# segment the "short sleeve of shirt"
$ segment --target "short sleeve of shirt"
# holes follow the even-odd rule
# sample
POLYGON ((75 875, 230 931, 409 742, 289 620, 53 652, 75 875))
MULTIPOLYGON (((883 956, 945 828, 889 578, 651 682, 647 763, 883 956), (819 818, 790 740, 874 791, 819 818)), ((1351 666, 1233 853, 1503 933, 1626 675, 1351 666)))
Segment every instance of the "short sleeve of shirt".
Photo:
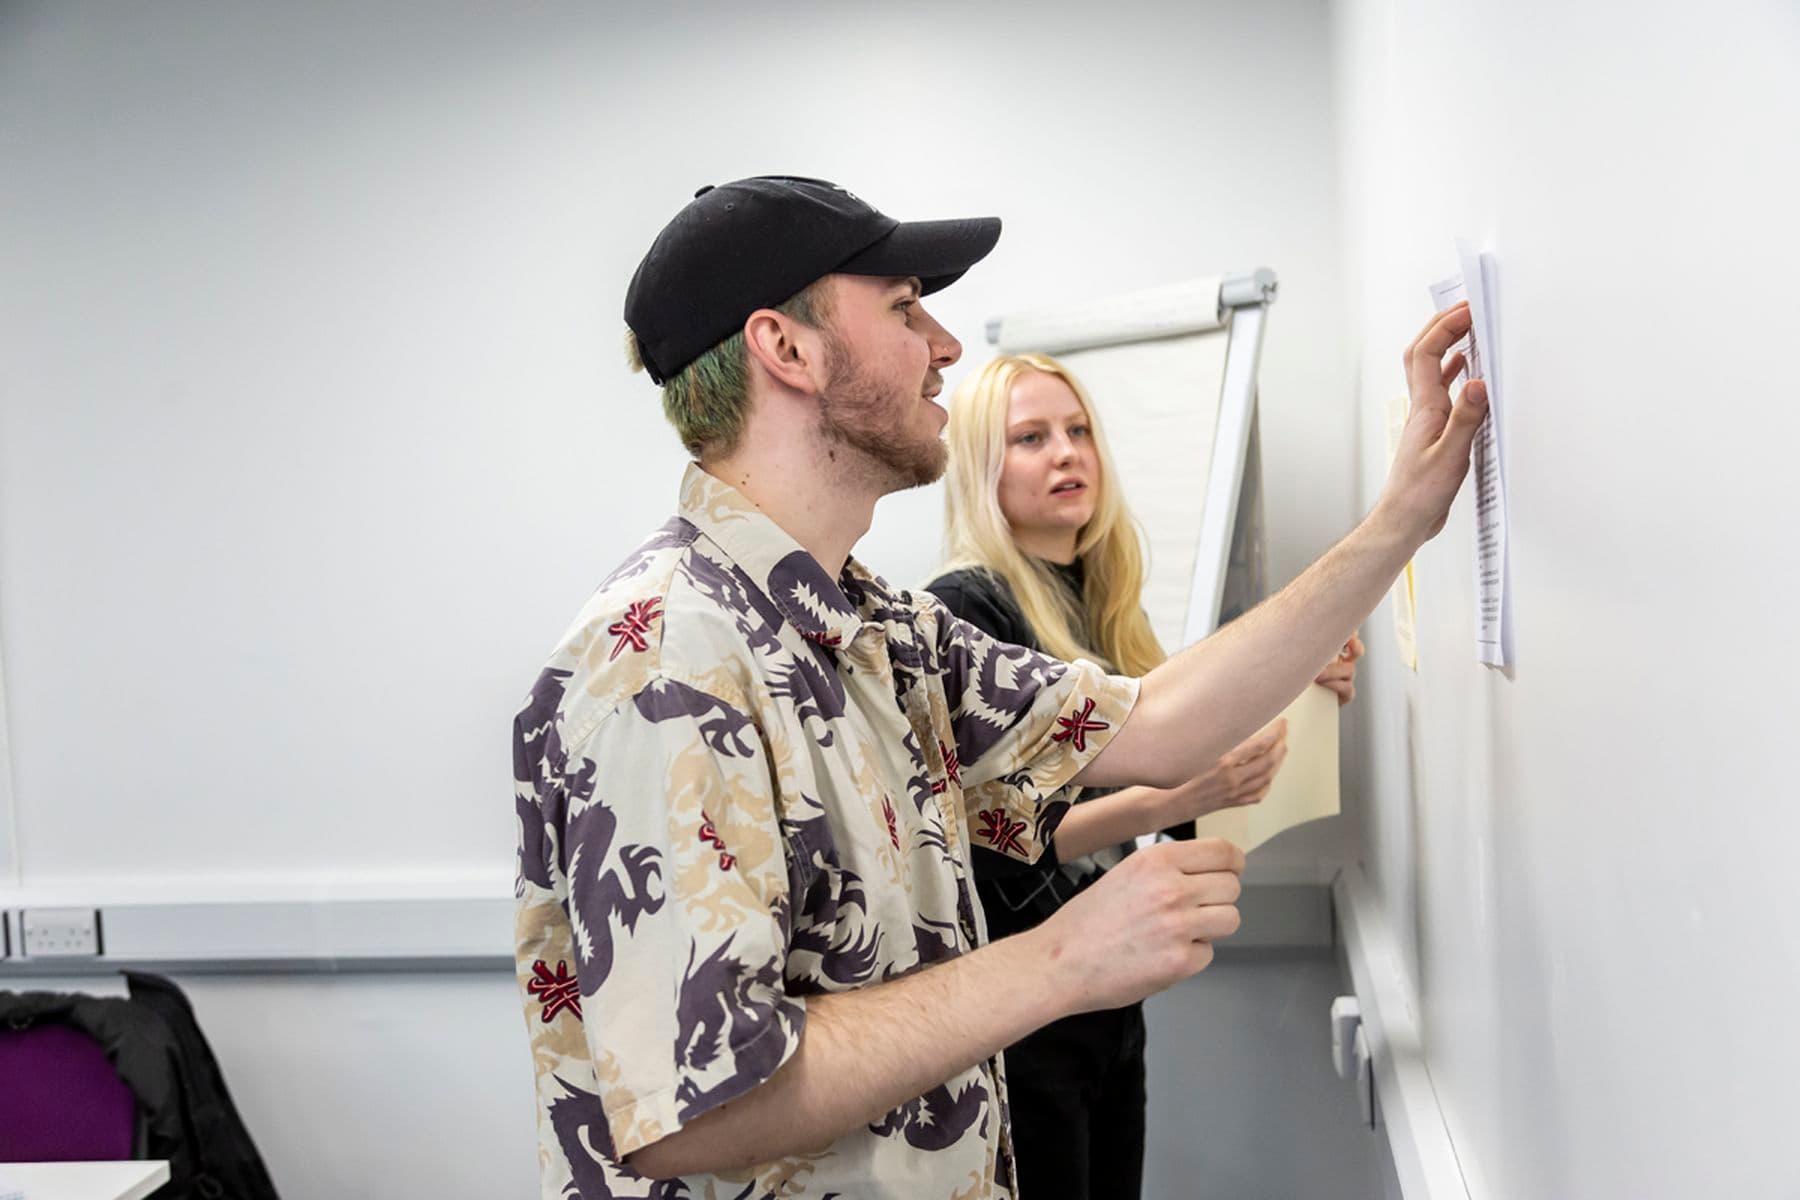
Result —
POLYGON ((615 1152, 622 1158, 769 1079, 797 1048, 804 1022, 804 1001, 784 990, 784 968, 791 921, 784 851, 766 746, 752 720, 738 708, 687 684, 659 677, 600 720, 569 757, 568 809, 561 833, 582 1003, 583 1026, 615 1152))
POLYGON ((1086 659, 1068 663, 1017 645, 997 641, 932 600, 938 619, 938 652, 974 840, 1018 860, 1035 861, 1049 843, 1068 802, 1055 794, 1097 756, 1122 726, 1138 698, 1139 680, 1110 674, 1086 659))

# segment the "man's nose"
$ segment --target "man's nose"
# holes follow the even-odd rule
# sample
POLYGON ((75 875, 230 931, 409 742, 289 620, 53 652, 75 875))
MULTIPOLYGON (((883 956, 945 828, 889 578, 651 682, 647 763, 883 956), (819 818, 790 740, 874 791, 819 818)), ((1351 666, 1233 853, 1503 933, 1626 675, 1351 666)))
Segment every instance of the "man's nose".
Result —
POLYGON ((962 354, 962 344, 942 326, 920 305, 915 305, 914 312, 932 353, 931 366, 940 370, 957 362, 962 354))

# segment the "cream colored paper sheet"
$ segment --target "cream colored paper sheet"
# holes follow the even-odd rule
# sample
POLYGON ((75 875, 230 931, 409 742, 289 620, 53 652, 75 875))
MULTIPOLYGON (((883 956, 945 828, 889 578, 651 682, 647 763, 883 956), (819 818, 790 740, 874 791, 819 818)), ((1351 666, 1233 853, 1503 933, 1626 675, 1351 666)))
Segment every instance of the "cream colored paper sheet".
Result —
POLYGON ((1340 809, 1338 704, 1336 694, 1321 686, 1311 684, 1282 714, 1288 721, 1288 753, 1266 797, 1260 803, 1209 814, 1196 822, 1197 836, 1229 839, 1247 854, 1276 835, 1298 824, 1338 814, 1340 809))

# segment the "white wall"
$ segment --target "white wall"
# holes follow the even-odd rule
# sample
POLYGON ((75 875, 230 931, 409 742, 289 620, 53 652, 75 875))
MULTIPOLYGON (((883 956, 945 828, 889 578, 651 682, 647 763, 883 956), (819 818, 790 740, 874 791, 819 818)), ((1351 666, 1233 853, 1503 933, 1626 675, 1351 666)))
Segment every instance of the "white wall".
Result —
POLYGON ((1472 1197, 1489 1200, 1549 1197, 1792 1196, 1800 1186, 1789 1129, 1800 1046, 1790 1019, 1800 988, 1791 849, 1800 831, 1792 781, 1794 533, 1791 456, 1800 421, 1787 353, 1796 316, 1794 214, 1800 211, 1800 10, 1783 3, 1449 6, 1418 0, 1341 0, 1337 7, 1350 292, 1361 356, 1363 499, 1371 499, 1383 469, 1382 402, 1399 387, 1398 354, 1429 314, 1425 285, 1454 270, 1453 235, 1490 239, 1498 252, 1518 665, 1513 680, 1474 665, 1469 497, 1419 560, 1420 675, 1398 671, 1385 609, 1374 623, 1360 720, 1369 746, 1366 869, 1405 930, 1431 1074, 1472 1197))
MULTIPOLYGON (((621 367, 619 313, 628 276, 654 233, 700 183, 792 170, 841 181, 904 219, 997 212, 1007 223, 998 251, 933 306, 980 362, 982 320, 999 311, 1264 264, 1283 278, 1263 360, 1271 566, 1284 579, 1350 523, 1353 422, 1343 321, 1324 1, 1079 8, 931 3, 867 11, 813 0, 784 7, 425 4, 224 6, 169 0, 153 5, 13 3, 0 10, 0 237, 0 359, 0 630, 10 711, 19 892, 137 878, 179 894, 183 877, 245 871, 258 879, 511 874, 507 725, 546 648, 609 565, 672 508, 681 459, 649 384, 621 367)), ((528 1064, 504 978, 399 979, 199 981, 200 1010, 286 1195, 344 1195, 346 1178, 391 1196, 518 1193, 530 1186, 528 1064), (396 1080, 430 1101, 435 1131, 409 1114, 367 1134, 396 1080)), ((889 501, 858 553, 898 581, 918 581, 936 560, 938 497, 922 492, 889 501)), ((1308 864, 1339 845, 1330 829, 1299 834, 1269 854, 1308 864)))
POLYGON ((515 979, 504 971, 417 974, 177 976, 226 1075, 227 1086, 284 1200, 366 1197, 521 1198, 538 1194, 532 1070, 515 979))
MULTIPOLYGON (((0 465, 0 627, 10 693, 22 882, 157 872, 146 851, 194 873, 506 871, 505 757, 495 745, 542 654, 609 562, 668 513, 681 457, 647 382, 620 367, 622 289, 655 229, 702 183, 762 170, 806 170, 847 182, 902 216, 1003 213, 1009 226, 997 252, 936 306, 979 361, 982 320, 1005 309, 1267 262, 1285 287, 1267 345, 1266 439, 1273 481, 1268 505, 1276 574, 1289 573, 1348 523, 1350 410, 1345 401, 1320 4, 1127 9, 1103 23, 1003 8, 790 9, 778 23, 733 7, 646 8, 625 22, 597 6, 312 5, 281 9, 179 5, 8 5, 0 87, 11 162, 3 215, 15 250, 0 291, 9 364, 0 465), (400 838, 344 834, 374 799, 406 816, 426 794, 433 804, 400 838), (227 817, 254 780, 262 838, 242 838, 227 817), (96 829, 90 807, 125 777, 133 796, 96 829), (714 98, 765 95, 764 113, 714 98)), ((938 496, 919 492, 886 506, 862 553, 899 581, 924 577, 936 560, 938 496)))

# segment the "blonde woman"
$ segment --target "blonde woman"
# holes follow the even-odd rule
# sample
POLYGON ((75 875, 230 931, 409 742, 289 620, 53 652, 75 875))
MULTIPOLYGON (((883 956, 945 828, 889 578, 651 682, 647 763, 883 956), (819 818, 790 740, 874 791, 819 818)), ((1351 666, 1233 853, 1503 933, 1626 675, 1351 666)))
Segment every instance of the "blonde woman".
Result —
MULTIPOLYGON (((947 566, 928 587, 957 615, 995 637, 1044 650, 1060 659, 1088 658, 1118 672, 1142 676, 1165 658, 1142 607, 1144 561, 1138 533, 1115 477, 1094 407, 1079 381, 1053 357, 1027 354, 998 357, 963 381, 950 404, 946 516, 947 566)), ((1144 1027, 1141 1004, 1082 1014, 1049 1024, 1006 1050, 1006 1062, 1021 1195, 1062 1197, 1136 1197, 1141 1184, 1145 1121, 1144 1027)), ((1069 810, 1042 859, 1029 865, 977 848, 974 874, 993 940, 1034 927, 1128 854, 1137 835, 1160 831, 1191 838, 1193 819, 1222 808, 1257 803, 1265 796, 1286 753, 1286 724, 1279 721, 1224 756, 1210 771, 1175 789, 1137 787, 1086 795, 1069 810)), ((1355 637, 1317 679, 1347 702, 1354 693, 1355 662, 1363 647, 1355 637)))

